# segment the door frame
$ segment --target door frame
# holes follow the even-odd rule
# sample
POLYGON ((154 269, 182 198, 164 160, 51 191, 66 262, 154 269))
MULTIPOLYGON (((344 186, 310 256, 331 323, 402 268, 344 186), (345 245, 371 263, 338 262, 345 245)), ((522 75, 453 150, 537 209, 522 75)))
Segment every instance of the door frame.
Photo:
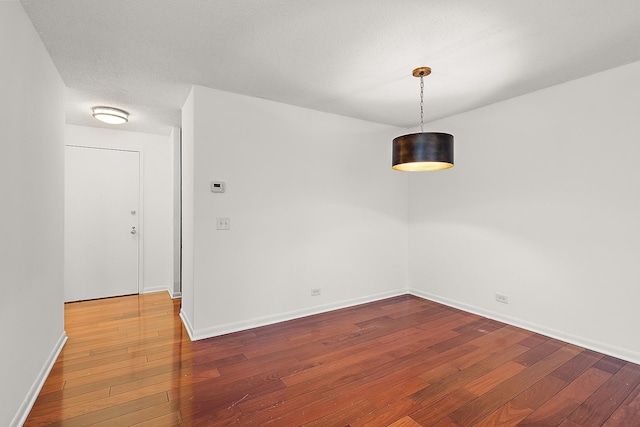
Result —
POLYGON ((144 171, 143 167, 144 163, 143 158, 144 154, 142 150, 98 147, 89 145, 73 144, 65 144, 65 146, 71 147, 92 149, 96 150, 130 152, 138 153, 139 182, 138 219, 138 237, 137 241, 138 251, 137 249, 138 257, 137 261, 138 263, 137 274, 138 272, 137 288, 138 294, 141 294, 144 289, 144 270, 143 266, 144 256, 143 252, 144 244, 143 242, 144 238, 144 197, 143 193, 144 171))

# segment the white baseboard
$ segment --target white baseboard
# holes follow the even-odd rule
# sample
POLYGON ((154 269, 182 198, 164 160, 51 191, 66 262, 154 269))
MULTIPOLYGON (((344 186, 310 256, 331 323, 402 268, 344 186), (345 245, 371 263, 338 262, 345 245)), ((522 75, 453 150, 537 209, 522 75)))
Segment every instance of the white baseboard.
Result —
POLYGON ((146 287, 140 291, 141 294, 145 294, 159 292, 167 291, 169 289, 165 286, 156 286, 154 287, 146 287))
POLYGON ((140 292, 143 294, 153 293, 160 292, 168 292, 171 298, 174 299, 181 298, 181 292, 176 292, 169 288, 163 286, 160 286, 156 287, 147 287, 140 292))
POLYGON ((186 329, 191 341, 195 341, 194 334, 193 326, 191 324, 188 318, 182 309, 180 311, 180 317, 182 320, 183 324, 185 328, 186 329))
POLYGON ((531 322, 526 321, 499 313, 445 298, 416 289, 410 288, 407 293, 432 301, 491 319, 534 332, 575 345, 628 361, 633 363, 640 364, 640 353, 627 349, 594 340, 584 337, 571 334, 531 322))
POLYGON ((376 301, 400 295, 407 294, 406 288, 382 293, 369 296, 336 302, 288 312, 230 323, 217 326, 194 330, 188 319, 181 310, 180 316, 192 341, 209 338, 222 335, 277 323, 295 319, 339 309, 376 301))
POLYGON ((49 356, 40 371, 23 402, 10 424, 11 427, 19 427, 23 425, 27 418, 50 372, 65 344, 68 338, 65 331, 63 331, 49 356))
POLYGON ((634 363, 640 364, 640 353, 627 349, 575 335, 524 320, 445 298, 416 289, 412 288, 387 292, 365 297, 357 298, 274 315, 240 321, 202 329, 194 329, 186 315, 181 311, 180 316, 192 341, 209 338, 222 335, 295 319, 392 297, 405 294, 409 294, 501 322, 537 333, 572 344, 634 363))

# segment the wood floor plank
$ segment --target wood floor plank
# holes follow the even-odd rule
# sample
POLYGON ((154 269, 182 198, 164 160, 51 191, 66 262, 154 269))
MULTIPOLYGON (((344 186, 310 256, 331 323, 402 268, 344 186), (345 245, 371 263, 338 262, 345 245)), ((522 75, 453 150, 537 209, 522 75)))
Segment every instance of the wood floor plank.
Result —
POLYGON ((179 317, 180 303, 163 292, 65 304, 65 329, 69 338, 41 391, 24 425, 29 426, 137 425, 142 426, 226 426, 230 425, 281 426, 317 425, 322 426, 468 427, 477 426, 633 426, 640 415, 640 366, 417 297, 405 295, 191 343, 179 317))
POLYGON ((556 395, 547 401, 518 424, 519 427, 553 426, 556 426, 562 423, 580 404, 572 400, 567 399, 559 395, 556 395))
POLYGON ((435 425, 440 421, 469 403, 477 399, 476 395, 468 391, 463 388, 459 388, 446 395, 432 404, 427 406, 422 406, 424 408, 411 414, 411 418, 413 419, 421 425, 430 426, 435 425))
POLYGON ((450 362, 450 364, 461 370, 466 368, 511 346, 519 349, 519 353, 526 351, 527 348, 517 343, 524 334, 520 331, 512 331, 507 328, 503 328, 496 331, 469 342, 469 344, 478 347, 476 350, 450 362))
POLYGON ((146 381, 129 383, 125 383, 120 386, 114 386, 110 388, 109 398, 114 398, 121 395, 132 396, 144 396, 153 394, 164 391, 172 390, 181 387, 186 383, 191 384, 196 384, 203 381, 207 381, 220 376, 219 371, 215 370, 203 371, 199 370, 195 372, 188 370, 181 371, 171 376, 169 380, 163 381, 146 381))
POLYGON ((128 355, 123 355, 100 360, 100 363, 94 363, 79 364, 64 370, 50 373, 49 379, 52 381, 62 380, 67 381, 79 379, 96 378, 97 375, 103 375, 112 376, 114 371, 124 370, 133 370, 142 368, 142 365, 149 363, 146 356, 130 357, 120 357, 128 355))
POLYGON ((577 424, 590 425, 600 425, 606 421, 628 396, 640 383, 640 366, 630 363, 626 363, 599 388, 584 401, 567 419, 577 424))
POLYGON ((578 350, 565 346, 552 353, 543 359, 532 365, 501 384, 464 407, 458 410, 450 415, 451 419, 461 425, 471 425, 480 421, 488 415, 531 386, 571 358, 575 356, 578 350))
POLYGON ((335 399, 323 403, 316 411, 315 406, 301 410, 294 411, 278 419, 264 424, 271 426, 284 426, 289 425, 326 427, 327 426, 344 426, 374 411, 375 407, 367 400, 363 399, 355 402, 337 401, 335 399), (322 410, 321 407, 331 407, 331 411, 322 410))
POLYGON ((622 405, 616 409, 603 425, 603 427, 627 427, 630 420, 640 420, 640 411, 626 405, 622 405))
POLYGON ((114 395, 110 394, 107 388, 106 392, 106 396, 101 389, 99 394, 95 392, 74 396, 70 399, 61 400, 48 403, 48 409, 46 406, 40 411, 32 413, 37 421, 38 417, 47 419, 54 417, 63 420, 69 419, 123 405, 129 402, 145 398, 153 399, 152 403, 156 404, 165 403, 168 399, 166 389, 157 390, 148 390, 144 393, 136 391, 114 395), (92 400, 88 396, 93 396, 92 400))
POLYGON ((465 389, 478 396, 482 395, 526 368, 520 364, 513 361, 510 361, 492 370, 472 381, 464 386, 465 389))
POLYGON ((493 427, 497 426, 504 427, 516 426, 532 412, 532 410, 528 408, 524 408, 517 405, 512 404, 512 402, 508 402, 508 403, 499 408, 481 421, 475 424, 474 427, 493 427))
POLYGON ((129 366, 120 370, 100 372, 85 377, 70 379, 66 381, 64 390, 70 390, 78 388, 88 391, 102 388, 108 386, 113 386, 154 376, 165 373, 169 373, 178 371, 191 365, 191 361, 177 361, 168 363, 166 359, 162 359, 152 362, 146 362, 140 365, 129 366))
POLYGON ((433 426, 436 427, 463 427, 456 423, 448 417, 445 417, 433 426))
MULTIPOLYGON (((177 413, 178 415, 179 413, 177 406, 174 402, 166 402, 161 404, 143 408, 139 410, 134 411, 114 417, 98 423, 90 424, 94 427, 126 427, 143 423, 149 423, 153 421, 158 422, 161 417, 169 416, 172 421, 177 413)), ((154 424, 157 426, 162 424, 154 424)))
POLYGON ((638 410, 640 410, 640 385, 639 385, 630 393, 623 403, 623 405, 626 405, 638 410))
MULTIPOLYGON (((524 351, 525 347, 511 346, 465 369, 461 370, 438 381, 411 395, 412 398, 423 406, 428 406, 444 397, 452 391, 466 386, 472 383, 478 384, 478 380, 495 369, 506 364, 515 357, 524 351)), ((512 373, 509 377, 510 379, 516 374, 512 373)), ((507 381, 504 377, 500 382, 507 381)))
POLYGON ((347 421, 351 427, 371 427, 384 426, 392 423, 422 408, 416 402, 409 398, 405 397, 387 405, 382 407, 378 407, 370 413, 354 421, 352 420, 347 420, 347 421))
POLYGON ((541 360, 561 348, 564 344, 557 340, 549 340, 538 346, 532 348, 526 352, 515 358, 514 361, 523 365, 524 366, 530 366, 541 360))
POLYGON ((437 382, 450 375, 455 374, 461 370, 450 363, 445 362, 437 366, 431 366, 425 371, 420 374, 419 377, 429 384, 428 385, 437 382))
POLYGON ((590 368, 573 381, 564 389, 559 392, 558 395, 567 398, 579 404, 581 404, 607 381, 613 374, 594 368, 590 368))
POLYGON ((531 335, 521 341, 520 344, 526 346, 530 348, 536 347, 549 340, 550 340, 550 338, 539 334, 531 333, 531 335))
POLYGON ((157 426, 171 427, 180 425, 182 421, 179 411, 175 411, 170 413, 163 416, 155 417, 146 421, 130 425, 133 427, 159 427, 157 426))
POLYGON ((47 402, 37 401, 30 414, 30 418, 32 421, 41 417, 49 419, 57 410, 61 418, 63 413, 69 413, 69 408, 92 402, 109 397, 110 393, 109 387, 100 390, 71 397, 65 399, 63 404, 60 400, 47 402))
POLYGON ((158 393, 158 394, 137 399, 116 405, 101 409, 85 413, 85 414, 66 419, 56 422, 46 425, 56 426, 73 427, 82 427, 108 420, 146 408, 154 406, 168 401, 166 393, 158 393))
POLYGON ((577 356, 561 366, 550 374, 553 376, 568 382, 575 380, 578 377, 584 372, 600 360, 603 356, 593 351, 585 350, 577 356))
POLYGON ((325 400, 320 394, 314 391, 303 393, 297 393, 295 388, 292 390, 286 388, 256 399, 251 399, 240 402, 237 405, 242 414, 240 422, 245 424, 262 425, 272 420, 281 418, 294 411, 307 407, 311 407, 325 400))
POLYGON ((532 411, 536 410, 554 396, 561 390, 566 387, 567 382, 556 377, 550 375, 541 379, 516 397, 511 401, 513 408, 526 408, 532 411))
POLYGON ((593 366, 595 367, 609 373, 614 374, 626 364, 623 360, 610 356, 604 356, 593 366))
MULTIPOLYGON (((179 383, 184 381, 190 376, 183 370, 177 370, 159 374, 157 375, 147 376, 123 383, 111 386, 110 391, 111 395, 123 393, 134 390, 144 389, 157 384, 161 384, 165 387, 169 386, 172 383, 179 383)), ((221 375, 215 368, 207 371, 206 379, 211 379, 219 377, 221 375)))
POLYGON ((116 366, 114 365, 123 362, 131 365, 146 361, 148 360, 146 356, 134 355, 126 353, 124 353, 101 358, 86 356, 83 361, 77 359, 72 363, 66 362, 63 364, 56 365, 50 372, 49 379, 55 380, 55 379, 69 376, 70 379, 74 374, 74 372, 81 371, 90 370, 94 368, 98 368, 109 365, 116 366))
POLYGON ((388 427, 420 427, 420 424, 416 423, 411 417, 407 416, 400 419, 389 425, 388 427))

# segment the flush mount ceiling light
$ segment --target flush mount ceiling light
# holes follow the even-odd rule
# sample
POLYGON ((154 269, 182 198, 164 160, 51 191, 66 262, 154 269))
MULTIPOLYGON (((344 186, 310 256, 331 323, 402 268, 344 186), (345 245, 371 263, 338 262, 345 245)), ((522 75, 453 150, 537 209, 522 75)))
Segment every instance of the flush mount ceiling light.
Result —
POLYGON ((92 107, 93 117, 103 122, 111 124, 122 124, 128 122, 129 113, 123 110, 118 109, 110 107, 92 107))
POLYGON ((397 137, 393 140, 392 163, 392 168, 396 170, 405 171, 430 171, 446 169, 453 167, 453 136, 447 133, 431 132, 425 133, 423 128, 424 114, 424 85, 423 78, 431 73, 430 67, 420 67, 413 70, 412 75, 420 78, 420 133, 409 134, 397 137))

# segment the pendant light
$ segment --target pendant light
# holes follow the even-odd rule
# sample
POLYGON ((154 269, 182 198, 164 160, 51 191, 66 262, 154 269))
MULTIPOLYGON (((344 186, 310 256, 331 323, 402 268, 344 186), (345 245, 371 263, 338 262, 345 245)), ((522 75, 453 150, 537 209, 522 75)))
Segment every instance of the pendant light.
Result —
POLYGON ((128 122, 129 113, 123 110, 111 107, 96 106, 92 108, 93 117, 103 122, 110 124, 122 124, 128 122))
POLYGON ((424 133, 424 85, 423 78, 431 73, 430 67, 420 67, 413 70, 412 75, 420 78, 420 133, 416 133, 404 135, 397 137, 393 140, 392 163, 392 168, 396 170, 405 171, 432 171, 446 169, 453 167, 453 135, 447 133, 431 132, 424 133))

